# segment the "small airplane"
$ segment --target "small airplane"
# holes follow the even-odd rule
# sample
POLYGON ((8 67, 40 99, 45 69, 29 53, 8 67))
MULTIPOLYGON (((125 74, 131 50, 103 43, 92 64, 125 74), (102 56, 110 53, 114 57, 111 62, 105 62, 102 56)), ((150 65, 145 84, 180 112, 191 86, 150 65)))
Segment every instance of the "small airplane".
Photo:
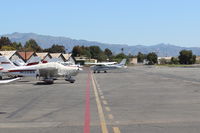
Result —
POLYGON ((96 63, 84 63, 87 65, 110 65, 117 64, 117 62, 100 62, 96 63))
POLYGON ((45 83, 52 84, 57 77, 65 77, 65 80, 71 82, 69 83, 74 83, 75 81, 76 80, 71 77, 77 75, 80 69, 79 67, 75 66, 65 66, 59 63, 55 62, 46 63, 27 66, 15 66, 10 60, 3 56, 0 56, 0 69, 1 67, 0 74, 0 80, 5 75, 9 77, 36 77, 42 78, 42 79, 45 83))
POLYGON ((95 66, 91 66, 91 68, 95 74, 96 72, 99 73, 101 72, 99 71, 104 71, 104 73, 107 73, 107 70, 111 70, 115 69, 126 68, 125 63, 126 63, 126 59, 124 59, 118 64, 108 64, 110 63, 106 64, 108 63, 102 64, 104 63, 93 65, 95 66))

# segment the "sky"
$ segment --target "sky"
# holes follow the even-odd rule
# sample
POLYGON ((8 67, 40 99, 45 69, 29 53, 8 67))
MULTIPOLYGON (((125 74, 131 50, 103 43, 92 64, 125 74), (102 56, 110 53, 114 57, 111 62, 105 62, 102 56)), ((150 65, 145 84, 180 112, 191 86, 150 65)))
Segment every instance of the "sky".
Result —
POLYGON ((16 32, 27 33, 33 32, 38 34, 69 37, 75 39, 82 39, 91 41, 95 41, 113 44, 144 45, 153 45, 161 43, 167 43, 176 45, 189 47, 194 46, 200 47, 200 0, 0 0, 0 35, 16 32))

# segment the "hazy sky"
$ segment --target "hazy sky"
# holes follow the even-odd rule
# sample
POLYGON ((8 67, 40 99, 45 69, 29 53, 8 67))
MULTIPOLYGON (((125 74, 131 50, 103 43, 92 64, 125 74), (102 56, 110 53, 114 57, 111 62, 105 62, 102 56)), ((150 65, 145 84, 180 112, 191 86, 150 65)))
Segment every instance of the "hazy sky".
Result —
POLYGON ((15 32, 24 32, 22 33, 31 32, 47 35, 64 36, 76 39, 82 39, 110 43, 117 43, 133 45, 152 45, 160 43, 166 43, 175 44, 181 46, 200 46, 200 0, 0 0, 0 34, 3 34, 15 32))

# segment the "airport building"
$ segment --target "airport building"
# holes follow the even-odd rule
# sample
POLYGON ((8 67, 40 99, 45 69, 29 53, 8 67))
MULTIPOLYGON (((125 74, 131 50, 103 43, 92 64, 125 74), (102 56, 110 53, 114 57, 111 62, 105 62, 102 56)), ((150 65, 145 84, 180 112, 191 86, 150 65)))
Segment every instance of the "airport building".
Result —
POLYGON ((52 58, 52 60, 58 61, 61 62, 65 62, 66 60, 62 53, 50 53, 50 54, 52 58))
POLYGON ((46 52, 42 52, 40 53, 36 53, 36 54, 41 60, 41 62, 45 63, 50 61, 52 57, 50 54, 51 53, 46 52))
POLYGON ((13 51, 0 51, 0 55, 4 56, 9 59, 9 60, 13 62, 17 60, 23 60, 21 55, 15 50, 13 51))
POLYGON ((82 56, 80 57, 75 57, 76 63, 77 64, 84 65, 88 63, 97 63, 97 60, 95 59, 89 59, 86 57, 82 56))
POLYGON ((39 60, 44 63, 49 62, 69 62, 73 64, 77 63, 76 62, 76 59, 73 57, 71 53, 64 54, 60 53, 55 53, 41 52, 35 53, 37 52, 19 52, 15 50, 11 50, 13 51, 0 51, 0 55, 3 56, 4 56, 14 63, 14 64, 19 65, 23 65, 23 64, 31 62, 37 58, 37 60, 39 60))
POLYGON ((138 64, 138 62, 137 57, 132 57, 134 58, 129 58, 130 64, 134 64, 132 65, 137 64, 138 64))
POLYGON ((35 52, 16 52, 23 58, 21 59, 25 62, 28 62, 33 59, 33 58, 37 56, 35 52))
POLYGON ((170 62, 172 57, 158 57, 158 64, 165 64, 170 62))
POLYGON ((71 53, 66 53, 68 54, 62 54, 67 62, 71 62, 72 64, 76 64, 76 60, 72 55, 71 53))

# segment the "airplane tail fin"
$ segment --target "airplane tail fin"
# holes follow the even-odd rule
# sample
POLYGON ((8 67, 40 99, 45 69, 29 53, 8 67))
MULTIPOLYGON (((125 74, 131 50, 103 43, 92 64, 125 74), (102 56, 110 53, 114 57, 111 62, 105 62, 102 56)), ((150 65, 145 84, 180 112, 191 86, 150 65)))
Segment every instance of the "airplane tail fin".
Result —
POLYGON ((123 59, 120 63, 120 64, 118 65, 123 66, 126 64, 127 59, 123 59))
POLYGON ((1 70, 5 70, 17 67, 11 62, 11 61, 4 56, 0 56, 0 64, 1 70))

